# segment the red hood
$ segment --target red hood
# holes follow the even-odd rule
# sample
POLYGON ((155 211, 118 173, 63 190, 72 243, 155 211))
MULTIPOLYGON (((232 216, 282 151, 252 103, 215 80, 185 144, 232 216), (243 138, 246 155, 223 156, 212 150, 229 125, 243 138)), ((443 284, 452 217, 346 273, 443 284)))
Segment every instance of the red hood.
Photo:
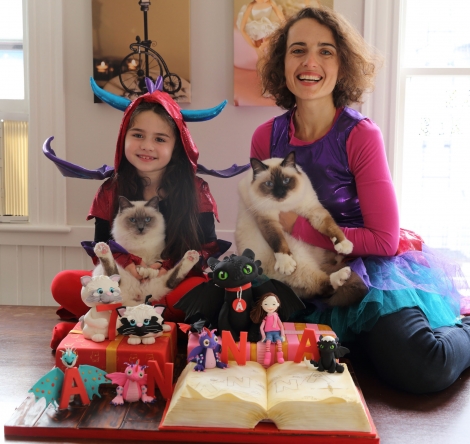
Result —
POLYGON ((185 123, 181 114, 180 108, 177 104, 167 93, 157 90, 152 93, 145 94, 139 97, 129 104, 123 115, 116 147, 114 165, 117 172, 124 152, 124 145, 125 137, 131 116, 137 105, 143 101, 157 103, 161 104, 164 108, 174 120, 180 132, 182 142, 187 156, 195 172, 197 169, 197 162, 199 155, 198 150, 192 139, 189 131, 185 123))

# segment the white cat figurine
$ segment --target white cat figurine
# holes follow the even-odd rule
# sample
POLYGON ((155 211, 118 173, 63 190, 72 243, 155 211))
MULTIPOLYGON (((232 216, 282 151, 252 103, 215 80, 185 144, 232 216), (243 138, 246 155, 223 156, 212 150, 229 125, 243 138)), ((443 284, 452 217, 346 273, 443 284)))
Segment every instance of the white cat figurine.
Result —
POLYGON ((82 285, 81 296, 84 303, 91 308, 85 315, 80 318, 83 334, 86 339, 90 339, 96 342, 103 342, 108 336, 108 329, 111 312, 109 311, 98 312, 95 307, 99 304, 108 304, 117 303, 122 301, 119 285, 120 275, 105 276, 100 275, 95 277, 87 276, 82 276, 81 281, 82 285))

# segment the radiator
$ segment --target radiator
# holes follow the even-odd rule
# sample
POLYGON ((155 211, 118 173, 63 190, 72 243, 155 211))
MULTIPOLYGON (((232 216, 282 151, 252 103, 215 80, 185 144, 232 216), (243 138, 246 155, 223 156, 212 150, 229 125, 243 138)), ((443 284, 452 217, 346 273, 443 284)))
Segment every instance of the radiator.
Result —
POLYGON ((6 216, 28 216, 28 122, 16 121, 3 121, 3 151, 2 160, 3 204, 2 213, 6 216))

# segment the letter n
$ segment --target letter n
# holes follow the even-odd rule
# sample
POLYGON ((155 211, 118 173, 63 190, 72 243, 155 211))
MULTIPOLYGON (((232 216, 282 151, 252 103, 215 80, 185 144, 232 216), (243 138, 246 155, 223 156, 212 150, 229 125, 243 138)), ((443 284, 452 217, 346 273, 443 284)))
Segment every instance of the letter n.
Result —
POLYGON ((301 340, 296 353, 294 360, 295 363, 300 363, 305 353, 312 353, 312 359, 319 360, 319 354, 318 349, 317 342, 314 330, 309 328, 306 328, 303 333, 301 340))
POLYGON ((70 397, 77 394, 80 396, 82 404, 86 405, 90 404, 90 400, 87 393, 86 389, 79 372, 78 368, 74 367, 72 368, 65 368, 65 374, 61 394, 60 400, 59 409, 67 409, 70 401, 70 397))
POLYGON ((230 350, 234 358, 238 365, 246 365, 247 336, 247 332, 240 332, 239 348, 236 344, 230 331, 223 330, 222 333, 222 340, 221 361, 228 364, 228 354, 230 350))
POLYGON ((170 399, 172 395, 173 391, 173 363, 165 363, 164 368, 163 375, 158 364, 156 360, 149 360, 147 364, 148 364, 147 375, 147 381, 148 395, 155 395, 155 383, 156 383, 164 399, 170 399))

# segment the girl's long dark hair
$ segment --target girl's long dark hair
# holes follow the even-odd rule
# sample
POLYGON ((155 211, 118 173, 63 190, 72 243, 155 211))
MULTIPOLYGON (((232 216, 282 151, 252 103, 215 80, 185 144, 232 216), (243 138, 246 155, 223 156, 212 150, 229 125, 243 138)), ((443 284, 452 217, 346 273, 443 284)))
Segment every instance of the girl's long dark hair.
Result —
MULTIPOLYGON (((163 106, 157 103, 143 102, 137 106, 132 115, 129 123, 128 130, 132 127, 136 117, 141 113, 149 110, 161 117, 172 127, 175 135, 175 144, 170 162, 166 167, 159 187, 156 191, 158 195, 165 199, 166 210, 165 215, 166 228, 166 246, 162 253, 162 259, 169 259, 176 262, 184 256, 185 252, 191 249, 200 250, 201 245, 198 239, 199 216, 198 203, 199 197, 196 191, 195 180, 195 173, 184 149, 180 134, 174 121, 166 111, 163 106)), ((138 175, 136 168, 130 164, 124 154, 113 180, 117 190, 114 196, 114 204, 115 214, 117 214, 118 206, 117 198, 121 195, 131 200, 144 200, 144 189, 149 179, 138 175)))

